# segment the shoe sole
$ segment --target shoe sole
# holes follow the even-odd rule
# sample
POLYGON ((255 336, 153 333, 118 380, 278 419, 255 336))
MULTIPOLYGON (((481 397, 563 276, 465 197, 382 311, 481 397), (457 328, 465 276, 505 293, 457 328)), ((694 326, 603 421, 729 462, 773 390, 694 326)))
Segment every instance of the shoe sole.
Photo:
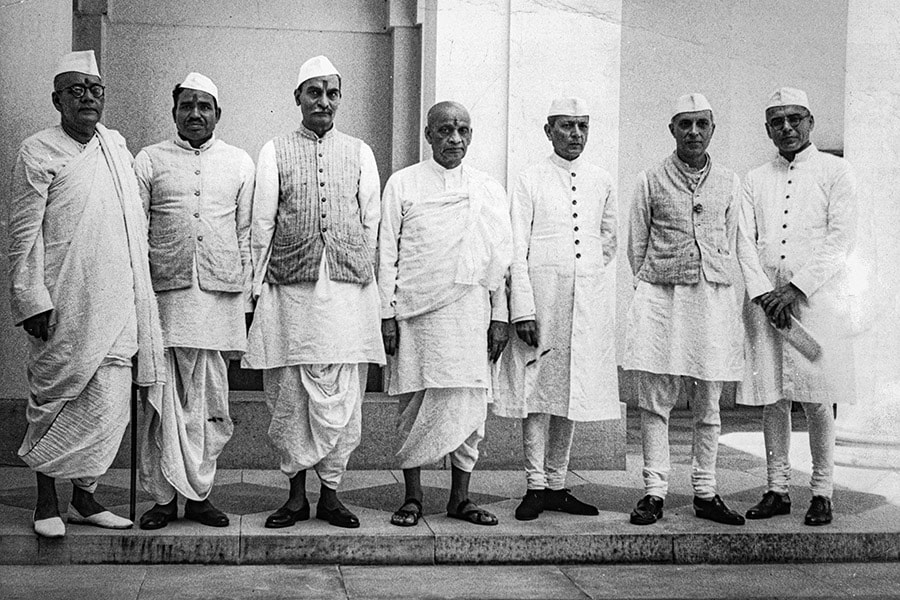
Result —
POLYGON ((185 514, 184 519, 196 522, 202 525, 212 527, 228 527, 230 524, 230 520, 223 523, 219 522, 214 522, 204 521, 202 517, 198 516, 185 514))
POLYGON ((659 515, 650 519, 639 517, 632 515, 630 517, 630 523, 636 525, 647 525, 654 524, 662 518, 662 512, 659 515))
POLYGON ((789 507, 788 510, 780 509, 771 514, 751 513, 748 511, 745 515, 745 519, 756 520, 762 520, 771 518, 777 516, 789 515, 791 511, 789 507))
POLYGON ((739 521, 729 521, 717 519, 710 516, 700 514, 695 511, 695 516, 700 519, 707 520, 721 524, 727 525, 740 526, 745 524, 745 521, 743 519, 739 521))

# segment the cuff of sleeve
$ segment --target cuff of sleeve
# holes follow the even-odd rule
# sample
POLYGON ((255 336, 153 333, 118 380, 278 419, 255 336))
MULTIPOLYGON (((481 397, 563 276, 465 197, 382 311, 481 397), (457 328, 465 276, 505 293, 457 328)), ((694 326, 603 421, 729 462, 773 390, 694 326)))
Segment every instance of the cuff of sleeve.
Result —
POLYGON ((14 293, 11 304, 13 321, 15 325, 19 325, 25 320, 35 315, 45 312, 54 308, 49 292, 45 287, 24 292, 14 293))
POLYGON ((806 277, 801 273, 793 278, 790 282, 796 287, 808 298, 816 291, 817 287, 810 277, 806 277))
POLYGON ((774 290, 774 286, 768 281, 763 282, 760 281, 756 282, 748 282, 746 286, 747 294, 751 300, 761 295, 774 290))
POLYGON ((513 318, 509 319, 511 323, 516 323, 526 321, 532 321, 536 320, 536 314, 529 314, 531 315, 526 315, 513 318))

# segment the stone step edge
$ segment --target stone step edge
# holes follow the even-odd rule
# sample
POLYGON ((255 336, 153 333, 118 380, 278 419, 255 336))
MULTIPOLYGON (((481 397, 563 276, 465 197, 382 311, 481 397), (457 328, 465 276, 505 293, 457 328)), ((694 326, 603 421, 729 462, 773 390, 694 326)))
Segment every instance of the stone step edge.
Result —
POLYGON ((642 563, 705 564, 900 561, 900 532, 774 533, 696 533, 528 534, 470 535, 462 534, 395 535, 348 534, 338 533, 331 535, 137 535, 107 534, 71 535, 61 540, 40 539, 32 534, 0 535, 0 564, 18 565, 27 564, 319 564, 387 565, 486 564, 638 564, 642 563))

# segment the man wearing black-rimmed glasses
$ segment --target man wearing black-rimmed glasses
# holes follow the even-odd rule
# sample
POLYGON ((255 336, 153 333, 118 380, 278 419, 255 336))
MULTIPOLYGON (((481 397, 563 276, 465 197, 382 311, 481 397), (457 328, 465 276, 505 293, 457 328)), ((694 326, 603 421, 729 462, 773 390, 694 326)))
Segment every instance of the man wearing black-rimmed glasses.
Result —
POLYGON ((67 521, 107 528, 128 528, 133 523, 108 511, 93 498, 98 480, 112 463, 129 420, 129 398, 133 372, 138 385, 153 385, 164 377, 160 328, 148 267, 145 221, 131 164, 132 158, 121 135, 99 124, 106 94, 92 50, 64 55, 55 74, 52 103, 61 116, 60 125, 41 131, 22 142, 13 170, 8 215, 12 316, 31 338, 27 363, 29 391, 28 427, 18 455, 37 473, 37 501, 33 517, 35 533, 44 537, 62 537, 66 531, 58 510, 55 479, 71 479, 74 485, 67 521))
POLYGON ((771 94, 765 113, 767 134, 780 154, 773 160, 750 172, 745 180, 738 252, 747 290, 745 317, 747 336, 747 370, 741 404, 762 405, 768 485, 762 500, 747 512, 747 519, 763 519, 790 513, 791 503, 788 493, 791 470, 789 459, 792 401, 802 404, 809 426, 809 440, 812 457, 811 504, 805 518, 806 525, 824 525, 832 521, 834 426, 833 403, 854 401, 853 351, 850 341, 848 258, 854 244, 856 225, 856 191, 854 175, 848 161, 819 151, 809 139, 815 123, 805 91, 784 87, 771 94))

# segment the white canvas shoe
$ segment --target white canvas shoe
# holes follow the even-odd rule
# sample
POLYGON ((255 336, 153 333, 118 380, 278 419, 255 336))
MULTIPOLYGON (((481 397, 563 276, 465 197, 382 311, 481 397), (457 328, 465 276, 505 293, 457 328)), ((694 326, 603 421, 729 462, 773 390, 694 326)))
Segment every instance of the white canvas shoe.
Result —
POLYGON ((40 537, 51 538, 59 538, 64 537, 66 532, 65 525, 60 516, 56 516, 49 518, 36 520, 33 513, 33 525, 35 533, 40 537))
POLYGON ((132 527, 133 523, 131 520, 118 516, 107 510, 102 511, 86 517, 81 515, 75 507, 69 504, 68 509, 68 523, 91 525, 103 528, 116 529, 127 529, 132 527))

